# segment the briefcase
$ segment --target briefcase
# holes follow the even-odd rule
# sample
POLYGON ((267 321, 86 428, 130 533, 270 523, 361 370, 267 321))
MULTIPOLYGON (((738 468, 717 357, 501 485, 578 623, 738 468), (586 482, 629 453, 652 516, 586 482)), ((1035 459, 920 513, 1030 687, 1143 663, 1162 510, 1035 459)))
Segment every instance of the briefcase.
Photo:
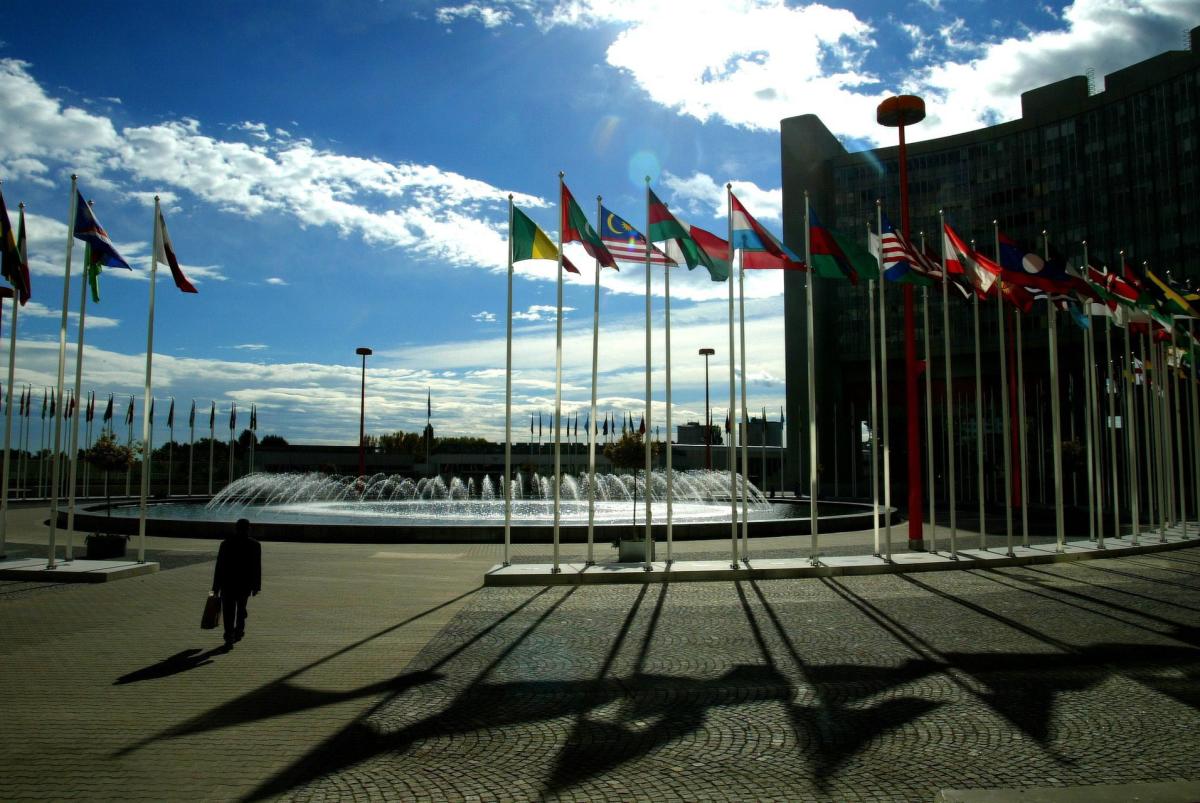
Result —
POLYGON ((221 599, 217 594, 210 593, 207 597, 202 617, 201 624, 201 629, 216 629, 220 623, 221 615, 221 599))

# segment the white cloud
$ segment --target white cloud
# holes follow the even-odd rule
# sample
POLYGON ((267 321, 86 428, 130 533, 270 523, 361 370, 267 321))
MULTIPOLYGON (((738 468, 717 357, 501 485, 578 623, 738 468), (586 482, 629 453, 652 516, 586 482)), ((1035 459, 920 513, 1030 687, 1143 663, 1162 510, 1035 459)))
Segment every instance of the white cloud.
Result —
MULTIPOLYGON (((557 313, 557 305, 530 305, 526 311, 514 311, 513 316, 513 320, 534 321, 555 320, 557 313)), ((563 306, 564 318, 567 313, 574 311, 575 307, 563 306)))
MULTIPOLYGON (((26 305, 22 306, 19 315, 23 317, 42 318, 61 321, 61 309, 52 309, 39 302, 30 300, 26 305)), ((112 328, 120 325, 119 319, 95 315, 89 313, 86 318, 85 330, 97 328, 112 328)), ((77 312, 69 311, 68 318, 70 322, 77 325, 79 316, 77 312)))
MULTIPOLYGON (((608 65, 627 72, 652 101, 704 122, 716 118, 733 126, 762 131, 777 131, 780 118, 815 112, 835 134, 868 141, 891 141, 875 122, 875 108, 882 99, 899 91, 920 94, 926 98, 928 118, 909 132, 912 141, 955 133, 1019 116, 1021 92, 1095 68, 1098 75, 1111 72, 1180 45, 1180 32, 1197 24, 1195 0, 1077 0, 1051 16, 1055 27, 1001 39, 991 31, 970 30, 963 20, 953 19, 939 26, 936 38, 907 23, 900 26, 915 42, 904 80, 872 74, 862 66, 874 45, 874 25, 853 12, 816 3, 796 5, 781 0, 663 0, 652 4, 634 0, 558 0, 542 7, 522 0, 491 3, 493 9, 529 16, 545 32, 559 26, 617 31, 605 53, 608 65), (929 64, 935 40, 947 60, 929 64)), ((936 13, 945 13, 942 0, 919 0, 936 13)))
MULTIPOLYGON (((167 187, 191 194, 222 209, 251 217, 269 213, 293 215, 302 226, 331 226, 344 235, 356 234, 372 245, 403 248, 457 266, 483 265, 496 270, 494 254, 503 254, 506 190, 435 166, 340 154, 305 140, 270 137, 264 123, 244 122, 235 127, 259 141, 254 144, 216 138, 205 133, 199 121, 187 118, 117 130, 110 119, 61 103, 36 82, 25 62, 0 59, 0 173, 45 184, 49 160, 75 166, 86 188, 124 191, 144 204, 147 190, 120 188, 115 178, 131 176, 173 202, 179 199, 167 187)), ((547 206, 541 198, 516 192, 513 199, 527 209, 547 206)))
POLYGON ((496 321, 496 316, 494 313, 487 311, 481 311, 471 315, 472 319, 482 323, 492 323, 496 321))
MULTIPOLYGON (((663 176, 663 184, 673 192, 672 200, 692 214, 702 214, 724 219, 726 214, 726 191, 724 183, 719 183, 706 173, 696 172, 689 177, 681 177, 665 172, 663 176)), ((732 192, 756 219, 780 221, 782 216, 782 189, 763 189, 750 181, 732 180, 732 192)))
POLYGON ((265 344, 251 343, 239 344, 232 347, 238 350, 257 351, 269 349, 269 346, 265 344))
POLYGON ((450 24, 457 19, 477 19, 485 28, 495 28, 509 21, 512 17, 512 12, 502 7, 493 7, 480 3, 468 3, 458 6, 437 8, 436 17, 439 23, 450 24))
POLYGON ((284 286, 289 285, 287 281, 279 277, 268 277, 265 281, 266 284, 276 286, 284 286))

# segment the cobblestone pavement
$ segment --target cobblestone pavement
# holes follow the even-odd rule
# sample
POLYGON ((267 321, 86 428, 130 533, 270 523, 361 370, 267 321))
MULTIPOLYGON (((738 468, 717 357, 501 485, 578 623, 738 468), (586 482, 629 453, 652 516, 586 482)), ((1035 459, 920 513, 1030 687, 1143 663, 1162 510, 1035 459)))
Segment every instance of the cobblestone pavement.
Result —
POLYGON ((256 796, 288 793, 303 801, 393 796, 405 799, 627 799, 931 800, 939 788, 1054 786, 1200 778, 1200 657, 1199 556, 1191 553, 1003 570, 818 580, 543 589, 488 589, 479 595, 409 664, 403 686, 257 791, 256 796))
MULTIPOLYGON (((812 580, 534 589, 478 588, 496 548, 264 544, 264 594, 252 601, 248 638, 228 655, 216 649, 220 637, 195 629, 211 561, 113 583, 22 597, 0 607, 0 659, 6 691, 0 729, 0 799, 589 800, 931 800, 939 788, 1028 787, 1200 779, 1200 550, 1004 570, 812 580)), ((192 541, 189 548, 212 551, 213 543, 192 541)))

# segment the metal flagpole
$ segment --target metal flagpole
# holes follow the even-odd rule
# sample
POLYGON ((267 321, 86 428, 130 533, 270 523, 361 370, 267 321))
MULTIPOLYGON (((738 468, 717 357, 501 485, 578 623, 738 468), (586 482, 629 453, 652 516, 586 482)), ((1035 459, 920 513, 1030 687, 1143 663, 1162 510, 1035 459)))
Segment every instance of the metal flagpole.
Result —
MULTIPOLYGON (((168 478, 167 495, 169 498, 172 494, 173 454, 174 434, 173 430, 174 422, 174 410, 175 398, 171 397, 168 420, 169 439, 168 446, 168 478)), ((250 441, 251 445, 251 473, 253 473, 254 462, 253 457, 253 451, 255 443, 255 439, 253 436, 250 441)), ((252 422, 254 419, 254 413, 252 407, 252 422)))
MULTIPOLYGON (((925 396, 927 483, 929 498, 929 514, 930 552, 936 554, 938 550, 936 516, 936 491, 932 380, 932 355, 930 343, 929 287, 922 286, 922 304, 925 369, 925 396)), ((920 246, 923 254, 925 250, 924 231, 920 233, 920 246)))
MULTIPOLYGON (((876 330, 875 319, 876 315, 875 280, 868 280, 868 303, 869 333, 868 346, 870 354, 870 383, 871 393, 870 416, 872 494, 872 513, 874 556, 880 557, 879 496, 879 457, 878 453, 879 429, 878 390, 876 356, 876 330)), ((880 229, 880 243, 877 258, 879 265, 880 285, 884 280, 882 234, 880 229)), ((870 240, 870 226, 868 222, 868 243, 870 240)))
MULTIPOLYGON (((512 341, 513 251, 513 196, 510 192, 508 196, 508 225, 507 272, 506 343, 505 408, 505 461, 502 481, 504 493, 504 538, 502 562, 506 567, 510 563, 512 490, 512 341)), ((589 551, 591 542, 591 533, 589 525, 589 551)))
MULTIPOLYGON (((1003 268, 997 279, 997 289, 998 343, 1000 357, 1001 401, 1001 423, 1004 476, 1004 496, 1006 527, 1006 555, 1010 557, 1014 555, 1013 546, 1014 535, 1012 505, 1012 465, 1008 373, 1008 363, 1003 292, 1003 268)), ((997 266, 1001 264, 998 221, 994 219, 994 243, 997 266)))
MULTIPOLYGON (((1093 391, 1090 378, 1093 374, 1094 356, 1092 348, 1090 300, 1084 299, 1082 304, 1086 312, 1084 320, 1087 326, 1083 334, 1084 348, 1083 373, 1085 403, 1084 408, 1084 425, 1086 442, 1086 462, 1089 530, 1088 535, 1089 540, 1097 540, 1098 531, 1103 528, 1100 501, 1095 490, 1095 483, 1098 475, 1096 451, 1094 445, 1095 420, 1093 391)), ((1102 548, 1102 541, 1098 541, 1098 548, 1102 548)))
POLYGON ((742 509, 742 537, 741 560, 748 563, 748 508, 749 486, 749 461, 748 448, 750 437, 750 421, 748 415, 744 304, 744 280, 743 249, 739 249, 738 260, 739 292, 739 318, 741 381, 741 413, 743 429, 740 431, 742 480, 741 487, 742 509))
MULTIPOLYGON (((87 406, 85 434, 85 449, 90 449, 93 443, 92 433, 94 414, 94 390, 89 392, 89 397, 87 406)), ((90 464, 85 460, 81 489, 81 495, 87 498, 90 488, 90 464)))
MULTIPOLYGON (((72 416, 71 424, 69 464, 68 471, 68 496, 65 553, 65 561, 73 561, 74 520, 76 501, 76 485, 78 456, 79 414, 72 416)), ((81 384, 88 287, 87 276, 83 275, 81 281, 80 304, 77 338, 77 346, 73 399, 78 400, 81 394, 81 384)), ((84 265, 84 274, 88 266, 84 265)))
POLYGON ((1146 336, 1142 335, 1140 339, 1143 383, 1142 404, 1142 421, 1145 432, 1142 439, 1145 458, 1145 474, 1147 491, 1148 529, 1155 529, 1157 520, 1156 491, 1157 485, 1151 453, 1154 439, 1154 430, 1152 426, 1150 398, 1150 357, 1146 343, 1146 336))
MULTIPOLYGON (((14 288, 12 299, 12 318, 10 324, 10 341, 7 384, 5 392, 6 396, 5 427, 3 465, 3 482, 0 488, 0 556, 6 555, 6 542, 8 519, 8 501, 10 481, 10 443, 12 435, 12 415, 15 357, 20 289, 14 288)), ((20 203, 19 208, 23 221, 24 205, 20 203)), ((26 255, 20 254, 23 262, 26 255)))
POLYGON ((63 407, 62 403, 65 374, 66 343, 72 252, 77 208, 77 175, 71 174, 71 199, 68 223, 61 319, 59 338, 57 377, 57 393, 59 401, 54 422, 53 451, 51 455, 51 486, 52 490, 49 526, 47 570, 56 568, 56 552, 61 464, 59 458, 62 444, 63 407))
MULTIPOLYGON (((892 546, 890 452, 890 440, 889 427, 890 411, 888 377, 887 327, 886 312, 886 284, 881 280, 878 300, 880 325, 879 334, 880 368, 881 389, 883 480, 885 531, 883 560, 891 562, 892 546)), ((881 202, 876 199, 877 223, 881 230, 882 217, 881 202)))
MULTIPOLYGON (((561 478, 561 394, 562 348, 563 284, 563 226, 559 225, 558 256, 556 277, 557 293, 556 344, 556 370, 554 429, 553 521, 553 573, 558 573, 560 569, 561 478)), ((565 221, 569 211, 563 207, 564 172, 560 171, 558 176, 560 185, 560 220, 565 221)))
MULTIPOLYGON (((980 286, 982 279, 978 272, 982 269, 977 263, 971 267, 975 274, 971 279, 974 286, 973 301, 973 313, 976 381, 975 405, 977 486, 979 522, 979 544, 981 550, 987 551, 985 493, 983 400, 979 310, 980 302, 980 286)), ((976 246, 972 239, 971 246, 973 252, 976 246)))
POLYGON ((807 369, 807 392, 809 427, 809 484, 810 504, 811 562, 815 565, 819 565, 819 516, 818 501, 819 489, 817 439, 817 406, 815 384, 815 356, 814 287, 811 247, 811 227, 809 209, 810 203, 807 190, 805 196, 805 250, 806 264, 808 268, 806 285, 807 369))
MULTIPOLYGON (((586 565, 594 565, 594 535, 596 468, 596 440, 598 357, 599 298, 600 286, 600 264, 597 258, 594 262, 595 273, 594 280, 594 291, 591 396, 590 412, 588 430, 588 463, 589 467, 587 552, 586 565)), ((600 219, 602 197, 597 195, 597 215, 600 219)))
MULTIPOLYGON (((673 532, 673 500, 672 407, 670 290, 669 278, 672 265, 664 263, 665 345, 665 423, 667 434, 665 447, 666 451, 665 467, 666 475, 666 509, 667 519, 666 542, 666 561, 669 566, 672 562, 673 532)), ((649 273, 651 246, 649 239, 649 198, 647 197, 648 218, 646 236, 647 270, 649 273)), ((649 178, 647 178, 647 194, 649 194, 649 178)))
MULTIPOLYGON (((148 400, 152 400, 152 369, 156 276, 161 235, 160 214, 160 198, 156 195, 154 201, 154 217, 151 256, 148 312, 146 362, 144 385, 144 397, 148 400)), ((141 475, 139 508, 138 547, 138 563, 144 563, 144 556, 147 510, 147 499, 150 485, 152 450, 150 431, 150 401, 143 406, 143 468, 141 475)))
MULTIPOLYGON (((227 486, 232 484, 235 472, 234 465, 236 457, 235 448, 236 406, 236 402, 231 402, 231 409, 229 427, 230 432, 227 468, 227 486)), ((144 405, 148 406, 153 403, 153 398, 148 398, 144 405)), ((428 456, 428 448, 426 452, 428 456)))
MULTIPOLYGON (((762 423, 760 445, 760 449, 762 472, 762 488, 760 489, 765 495, 767 488, 767 459, 766 455, 767 451, 767 413, 765 404, 762 409, 762 423)), ((852 418, 853 416, 853 405, 851 405, 852 409, 852 418)))
POLYGON ((214 457, 215 435, 215 401, 211 401, 210 412, 210 428, 209 451, 208 490, 208 495, 212 497, 213 493, 214 457))
POLYGON ((1160 542, 1166 542, 1166 530, 1170 524, 1171 512, 1170 481, 1169 448, 1166 422, 1168 389, 1166 360, 1163 345, 1154 343, 1153 322, 1151 328, 1151 346, 1155 354, 1155 395, 1154 422, 1157 433, 1155 455, 1159 480, 1159 502, 1160 542))
POLYGON ((957 561, 957 533, 955 471, 956 464, 952 391, 953 385, 952 362, 950 347, 948 276, 946 262, 944 210, 939 209, 939 231, 943 241, 941 261, 942 277, 943 336, 946 410, 948 494, 950 529, 950 558, 957 561))
MULTIPOLYGON (((6 396, 5 425, 3 466, 3 483, 0 489, 0 558, 6 554, 6 543, 8 519, 8 501, 10 481, 10 444, 12 436, 12 412, 16 344, 20 289, 14 286, 13 290, 12 317, 10 324, 10 342, 6 396)), ((20 222, 19 229, 24 232, 24 203, 19 203, 20 222)), ((18 245, 21 249, 18 257, 23 264, 27 260, 24 251, 25 243, 23 239, 18 245)), ((20 273, 19 265, 16 273, 20 273)))
MULTIPOLYGON (((1055 495, 1056 552, 1064 552, 1065 536, 1064 511, 1064 490, 1062 472, 1061 416, 1058 381, 1058 367, 1056 309, 1052 300, 1048 299, 1048 335, 1052 447, 1052 460, 1055 495)), ((1048 234, 1043 229, 1044 260, 1049 261, 1048 234)))
POLYGON ((1112 492, 1114 523, 1113 537, 1117 539, 1121 538, 1121 514, 1119 488, 1118 450, 1116 430, 1117 408, 1115 393, 1116 378, 1112 350, 1111 333, 1112 319, 1111 314, 1105 321, 1106 371, 1107 427, 1112 468, 1112 492))
POLYGON ((1196 376, 1197 372, 1195 348, 1195 337, 1193 329, 1193 320, 1188 318, 1189 350, 1190 361, 1187 376, 1191 406, 1191 427, 1193 466, 1193 483, 1194 489, 1193 502, 1197 516, 1198 525, 1200 525, 1200 403, 1198 403, 1197 383, 1196 376))
MULTIPOLYGON (((1174 410, 1174 439, 1176 446, 1176 459, 1178 464, 1177 483, 1177 503, 1183 539, 1188 537, 1188 527, 1185 496, 1181 481, 1186 475, 1187 470, 1184 452, 1184 442, 1181 415, 1181 400, 1178 371, 1182 366, 1181 354, 1177 356, 1177 368, 1171 371, 1172 398, 1174 410)), ((1173 343, 1174 339, 1174 327, 1170 347, 1173 354, 1177 354, 1173 343)))
POLYGON ((188 486, 188 497, 193 496, 193 473, 194 455, 195 433, 195 400, 192 398, 189 416, 189 428, 190 432, 189 439, 188 486))
MULTIPOLYGON (((645 266, 645 412, 644 452, 645 474, 643 499, 645 515, 645 544, 644 567, 646 571, 651 570, 653 553, 652 517, 651 510, 652 494, 651 393, 651 345, 652 332, 651 319, 651 274, 648 248, 647 250, 645 266)), ((646 230, 648 235, 650 222, 649 195, 650 176, 645 176, 647 195, 647 219, 646 230)))
MULTIPOLYGON (((730 478, 731 528, 731 568, 737 569, 738 555, 737 533, 738 533, 736 445, 735 445, 737 429, 735 421, 735 368, 734 303, 732 259, 731 251, 728 280, 729 380, 729 403, 727 417, 729 442, 727 448, 730 478)), ((732 250, 733 234, 731 185, 727 185, 727 205, 728 239, 732 250)))
MULTIPOLYGON (((1123 329, 1123 345, 1124 349, 1123 362, 1125 368, 1124 373, 1126 389, 1123 422, 1126 434, 1127 456, 1127 473, 1131 490, 1130 495, 1131 519, 1131 541, 1136 546, 1140 533, 1140 467, 1136 447, 1136 423, 1137 416, 1135 390, 1135 381, 1132 362, 1133 358, 1130 334, 1131 321, 1127 315, 1123 329)), ((1121 258, 1124 265, 1124 252, 1121 251, 1121 258)))

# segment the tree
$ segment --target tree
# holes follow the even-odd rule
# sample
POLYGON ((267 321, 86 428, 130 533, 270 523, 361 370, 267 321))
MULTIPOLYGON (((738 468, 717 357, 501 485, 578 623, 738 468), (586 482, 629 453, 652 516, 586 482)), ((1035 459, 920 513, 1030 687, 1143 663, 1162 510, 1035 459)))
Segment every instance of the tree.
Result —
MULTIPOLYGON (((112 432, 102 432, 99 438, 84 454, 84 459, 108 477, 113 473, 128 471, 135 462, 135 452, 133 447, 119 443, 112 432)), ((108 516, 111 517, 111 484, 106 481, 105 485, 108 516)))
POLYGON ((262 437, 258 445, 265 449, 278 449, 287 448, 289 445, 288 441, 280 435, 269 434, 262 437))

